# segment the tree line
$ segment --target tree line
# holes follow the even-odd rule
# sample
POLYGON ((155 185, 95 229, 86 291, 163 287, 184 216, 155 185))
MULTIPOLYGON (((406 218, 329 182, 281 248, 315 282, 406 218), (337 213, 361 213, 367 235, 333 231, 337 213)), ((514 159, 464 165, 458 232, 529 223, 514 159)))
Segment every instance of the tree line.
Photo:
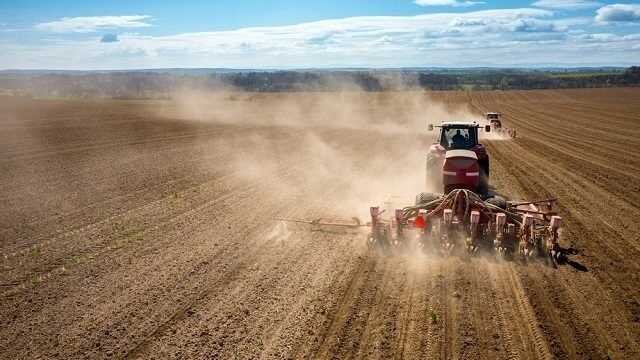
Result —
POLYGON ((36 96, 129 98, 157 98, 170 97, 175 91, 184 89, 213 91, 220 90, 237 90, 259 92, 357 90, 378 91, 417 89, 434 90, 513 90, 640 86, 640 66, 634 66, 621 71, 604 72, 566 71, 561 72, 526 70, 457 70, 453 71, 397 70, 250 71, 224 72, 213 72, 209 74, 196 74, 149 71, 89 73, 20 73, 0 72, 0 93, 22 94, 36 96))

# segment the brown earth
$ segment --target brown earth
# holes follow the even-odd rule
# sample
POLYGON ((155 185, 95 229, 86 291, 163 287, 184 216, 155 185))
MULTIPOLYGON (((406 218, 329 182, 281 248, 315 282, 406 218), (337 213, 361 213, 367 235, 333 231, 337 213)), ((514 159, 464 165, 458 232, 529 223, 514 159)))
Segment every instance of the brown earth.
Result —
POLYGON ((640 359, 640 156, 640 89, 350 94, 273 94, 193 95, 176 103, 154 102, 34 100, 0 97, 0 353, 2 358, 425 358, 501 359, 505 358, 640 359), (576 250, 569 263, 555 268, 540 262, 497 262, 485 256, 468 260, 411 254, 376 256, 367 251, 362 233, 312 232, 302 225, 279 228, 270 219, 277 216, 297 217, 366 215, 368 207, 388 194, 417 192, 423 180, 423 155, 431 136, 423 134, 425 119, 469 118, 489 110, 503 112, 505 126, 517 128, 518 139, 489 141, 493 184, 503 192, 517 198, 559 197, 561 214, 566 220, 562 246, 576 250))

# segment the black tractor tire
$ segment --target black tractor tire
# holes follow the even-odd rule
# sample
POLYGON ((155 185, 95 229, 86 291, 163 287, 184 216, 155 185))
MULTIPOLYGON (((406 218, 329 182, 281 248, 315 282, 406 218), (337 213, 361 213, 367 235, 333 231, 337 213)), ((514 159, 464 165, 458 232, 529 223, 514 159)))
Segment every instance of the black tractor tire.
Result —
POLYGON ((487 180, 489 179, 490 175, 490 169, 489 162, 489 158, 485 158, 485 159, 479 162, 479 166, 482 171, 484 171, 484 173, 486 176, 487 180))
POLYGON ((485 197, 489 195, 489 177, 488 175, 483 168, 480 168, 479 174, 480 176, 477 192, 481 197, 485 197))
POLYGON ((498 207, 504 210, 506 210, 507 206, 507 201, 505 198, 496 195, 496 196, 491 197, 484 201, 486 202, 493 205, 498 207))
POLYGON ((428 203, 437 199, 440 198, 441 195, 433 193, 427 192, 420 192, 416 197, 415 201, 415 205, 419 205, 428 203))

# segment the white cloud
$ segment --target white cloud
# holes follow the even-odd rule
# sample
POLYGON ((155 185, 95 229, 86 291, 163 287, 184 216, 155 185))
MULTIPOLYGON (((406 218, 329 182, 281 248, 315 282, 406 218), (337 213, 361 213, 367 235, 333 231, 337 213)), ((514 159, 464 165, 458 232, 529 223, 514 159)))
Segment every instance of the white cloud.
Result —
POLYGON ((118 33, 118 41, 104 44, 98 34, 78 38, 41 40, 38 44, 18 43, 0 44, 0 52, 9 55, 0 57, 0 68, 113 69, 175 67, 289 68, 293 67, 404 66, 487 66, 536 65, 563 64, 603 64, 610 65, 640 62, 640 52, 635 50, 640 43, 639 37, 620 37, 608 44, 602 35, 588 37, 594 18, 567 17, 555 18, 551 10, 524 8, 448 13, 436 13, 413 16, 378 16, 332 19, 286 26, 256 27, 231 30, 152 36, 130 33, 118 33))
POLYGON ((484 18, 462 18, 458 17, 449 23, 449 25, 454 27, 463 26, 477 26, 486 25, 490 23, 491 23, 490 19, 484 18))
POLYGON ((522 19, 518 19, 507 25, 510 26, 510 30, 514 32, 552 32, 565 31, 566 28, 558 25, 553 22, 549 21, 543 21, 536 19, 530 19, 524 18, 522 19))
POLYGON ((134 28, 147 27, 152 26, 147 22, 153 17, 146 15, 128 15, 126 16, 104 16, 82 17, 66 17, 56 21, 40 23, 35 26, 37 30, 54 32, 59 33, 73 32, 82 33, 94 32, 103 29, 126 28, 134 28))
POLYGON ((533 3, 532 5, 536 7, 551 9, 566 10, 576 10, 592 8, 602 5, 602 3, 596 1, 590 0, 540 0, 533 3))
POLYGON ((603 7, 597 10, 596 21, 601 22, 640 22, 640 5, 636 4, 611 4, 603 7))
POLYGON ((327 53, 357 54, 374 53, 373 49, 382 50, 380 43, 392 48, 409 45, 417 38, 421 39, 430 38, 433 43, 439 38, 447 37, 446 30, 457 30, 465 35, 481 36, 485 33, 515 32, 528 31, 553 31, 553 26, 547 24, 542 19, 553 15, 549 11, 537 9, 503 9, 454 14, 450 13, 428 14, 413 16, 387 16, 357 17, 319 21, 287 26, 247 28, 229 31, 190 33, 167 36, 152 37, 136 36, 120 36, 120 43, 142 48, 149 54, 155 54, 171 52, 182 53, 190 51, 220 55, 253 53, 262 54, 285 54, 303 57, 316 52, 327 53), (470 27, 461 24, 477 23, 483 25, 470 27))
POLYGON ((445 6, 462 7, 466 7, 486 3, 483 1, 470 1, 448 0, 415 0, 414 3, 420 6, 445 6))

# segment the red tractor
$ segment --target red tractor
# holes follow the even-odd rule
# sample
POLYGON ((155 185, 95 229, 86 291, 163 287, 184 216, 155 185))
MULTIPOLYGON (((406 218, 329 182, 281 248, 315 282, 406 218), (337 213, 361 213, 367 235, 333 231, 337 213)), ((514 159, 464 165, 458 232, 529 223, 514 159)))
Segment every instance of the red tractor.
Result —
MULTIPOLYGON (((491 249, 500 256, 510 257, 517 254, 523 258, 536 255, 550 258, 554 261, 562 261, 565 255, 559 244, 559 230, 563 221, 553 209, 556 199, 547 199, 539 201, 510 201, 489 191, 489 157, 485 148, 478 140, 479 129, 484 128, 485 132, 491 132, 491 124, 483 127, 474 122, 445 122, 440 125, 438 141, 431 146, 427 155, 427 189, 435 192, 423 192, 418 195, 414 205, 393 209, 370 208, 371 222, 367 225, 372 228, 367 241, 371 246, 384 249, 394 246, 405 246, 415 240, 422 249, 450 254, 457 249, 462 249, 471 254, 481 249, 491 249)), ((435 128, 429 125, 430 132, 435 128)))
MULTIPOLYGON (((488 197, 489 165, 489 158, 485 146, 478 142, 478 133, 481 126, 474 122, 445 122, 440 125, 440 134, 437 142, 431 145, 427 154, 426 169, 426 177, 427 189, 439 193, 448 193, 454 189, 465 189, 473 191, 483 197, 488 197)), ((484 132, 490 132, 492 128, 488 125, 484 127, 484 132)), ((429 125, 429 130, 433 131, 433 125, 429 125)))
MULTIPOLYGON (((315 227, 331 226, 352 228, 369 227, 367 242, 370 247, 384 251, 395 247, 404 248, 416 245, 426 251, 449 255, 461 249, 468 254, 473 254, 482 249, 492 251, 500 257, 519 257, 523 259, 534 256, 546 257, 556 262, 564 260, 566 254, 559 244, 559 231, 562 225, 562 219, 553 209, 556 199, 547 199, 536 201, 509 201, 489 190, 489 157, 485 148, 478 140, 478 133, 482 127, 476 123, 464 122, 446 122, 441 124, 438 141, 430 146, 427 156, 427 190, 433 192, 423 192, 417 195, 414 205, 398 204, 394 201, 385 202, 383 207, 376 206, 370 207, 370 222, 364 223, 357 220, 338 221, 323 218, 312 220, 279 218, 278 221, 305 223, 315 227)), ((491 132, 491 125, 486 125, 484 132, 491 132)), ((435 127, 429 124, 429 131, 435 127)))

